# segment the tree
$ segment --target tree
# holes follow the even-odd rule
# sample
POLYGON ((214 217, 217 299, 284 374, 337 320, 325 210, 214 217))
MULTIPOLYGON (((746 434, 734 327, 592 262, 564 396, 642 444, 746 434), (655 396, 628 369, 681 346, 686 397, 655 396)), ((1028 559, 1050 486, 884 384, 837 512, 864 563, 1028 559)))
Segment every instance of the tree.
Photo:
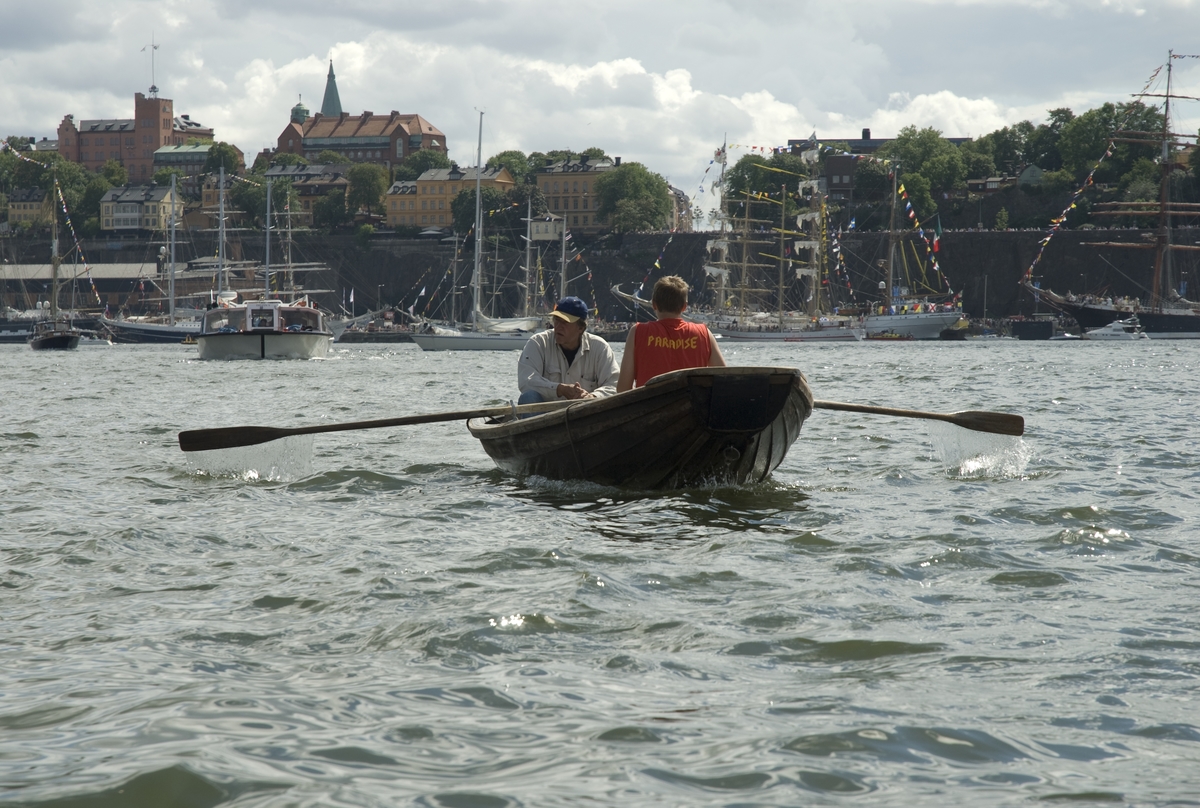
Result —
POLYGON ((884 145, 879 151, 880 157, 900 164, 900 178, 907 186, 909 173, 919 174, 929 181, 931 190, 939 193, 956 190, 964 184, 966 177, 966 164, 960 151, 942 137, 940 131, 930 127, 918 131, 913 125, 902 128, 896 139, 884 145))
POLYGON ((995 175, 996 167, 993 142, 988 135, 963 143, 959 148, 965 164, 967 179, 984 179, 995 175))
POLYGON ((519 150, 507 150, 494 155, 487 160, 485 165, 490 168, 499 166, 507 168, 518 186, 526 184, 532 176, 536 176, 530 169, 527 156, 519 150))
POLYGON ((808 176, 808 165, 801 157, 788 154, 775 154, 770 159, 755 155, 745 155, 730 169, 725 172, 725 201, 740 203, 745 200, 766 197, 759 202, 751 201, 750 218, 778 222, 780 215, 779 202, 784 185, 790 188, 785 198, 788 213, 794 212, 798 207, 794 197, 798 190, 798 183, 808 176))
POLYGON ((398 181, 413 181, 420 177, 425 171, 436 168, 451 168, 451 162, 444 152, 431 149, 423 149, 410 154, 395 170, 394 179, 398 181))
POLYGON ((364 208, 368 215, 385 208, 384 195, 389 187, 387 172, 383 167, 373 163, 358 163, 351 167, 347 176, 350 182, 347 203, 352 212, 364 208))
POLYGON ((270 160, 270 166, 284 166, 297 165, 304 166, 309 165, 309 161, 301 155, 288 152, 275 153, 270 160))
POLYGON ((1063 129, 1075 116, 1069 108, 1057 108, 1048 111, 1048 122, 1033 128, 1026 137, 1024 156, 1025 160, 1038 166, 1047 172, 1060 170, 1063 166, 1062 157, 1058 149, 1058 143, 1063 129))
MULTIPOLYGON (((909 201, 912 205, 918 217, 922 220, 928 219, 937 211, 937 207, 932 197, 930 181, 921 174, 910 173, 902 175, 903 184, 909 201)), ((897 200, 897 218, 904 217, 904 210, 901 200, 897 200)))
MULTIPOLYGON (((471 231, 475 224, 476 202, 476 190, 472 187, 460 191, 451 202, 452 221, 455 232, 464 235, 471 231)), ((489 212, 506 209, 510 204, 502 192, 492 186, 482 186, 480 190, 481 207, 484 218, 484 231, 494 231, 494 223, 490 221, 489 212)))
POLYGON ((313 160, 311 164, 318 165, 344 165, 351 162, 345 155, 339 152, 327 149, 319 152, 313 160))
POLYGON ((1007 209, 1005 207, 1001 207, 996 215, 995 222, 995 229, 999 231, 1008 230, 1009 216, 1007 209))
POLYGON ((632 229, 659 229, 665 227, 673 207, 672 198, 666 181, 658 174, 651 172, 639 163, 630 162, 600 174, 594 182, 594 190, 598 205, 598 216, 604 218, 621 212, 619 227, 614 218, 613 229, 619 231, 632 229), (623 200, 629 200, 623 208, 619 209, 618 204, 623 200), (633 222, 643 226, 630 227, 633 222))
POLYGON ((218 142, 213 144, 208 153, 203 171, 208 174, 217 174, 223 167, 226 174, 237 174, 242 168, 242 161, 236 149, 231 145, 225 142, 218 142))
POLYGON ((1095 168, 1094 180, 1098 182, 1113 182, 1131 170, 1134 163, 1140 158, 1155 159, 1158 155, 1158 145, 1153 143, 1141 144, 1125 142, 1114 142, 1112 155, 1097 165, 1119 128, 1128 131, 1156 133, 1162 131, 1163 121, 1161 113, 1138 102, 1116 105, 1108 103, 1079 115, 1064 126, 1058 144, 1064 167, 1081 181, 1095 168))
POLYGON ((327 227, 333 229, 350 221, 351 216, 346 206, 346 193, 339 188, 329 190, 314 203, 313 210, 314 224, 319 227, 327 227))
POLYGON ((158 185, 170 186, 172 176, 176 177, 177 188, 182 192, 182 181, 186 175, 182 169, 176 168, 163 168, 156 171, 152 177, 152 181, 158 185))
POLYGON ((108 159, 97 172, 107 179, 112 186, 122 186, 129 183, 128 171, 121 163, 114 159, 108 159))

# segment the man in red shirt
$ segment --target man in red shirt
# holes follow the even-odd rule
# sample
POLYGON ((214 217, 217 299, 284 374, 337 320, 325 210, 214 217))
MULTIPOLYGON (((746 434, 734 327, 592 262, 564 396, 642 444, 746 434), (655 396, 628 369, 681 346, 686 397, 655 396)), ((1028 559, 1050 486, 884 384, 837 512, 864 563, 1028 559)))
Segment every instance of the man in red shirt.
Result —
POLYGON ((712 334, 705 325, 684 321, 681 316, 687 305, 688 285, 680 276, 666 276, 655 283, 651 303, 657 317, 655 322, 637 324, 629 330, 616 389, 618 393, 643 386, 655 376, 675 370, 697 367, 724 367, 726 363, 712 334))

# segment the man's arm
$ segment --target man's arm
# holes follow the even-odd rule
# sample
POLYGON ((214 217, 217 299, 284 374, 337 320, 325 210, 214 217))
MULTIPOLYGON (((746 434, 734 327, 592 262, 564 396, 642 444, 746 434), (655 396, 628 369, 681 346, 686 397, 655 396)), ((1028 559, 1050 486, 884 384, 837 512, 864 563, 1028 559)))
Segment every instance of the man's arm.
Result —
POLYGON ((558 398, 558 389, 559 383, 545 378, 545 362, 544 347, 536 336, 528 340, 519 359, 517 372, 519 390, 523 393, 529 390, 535 390, 543 395, 548 401, 558 398))
POLYGON ((613 395, 617 392, 617 387, 620 371, 613 352, 607 342, 596 338, 592 343, 593 351, 597 351, 596 364, 596 387, 591 394, 596 397, 605 397, 613 395))
POLYGON ((726 363, 715 338, 712 332, 706 328, 708 332, 708 337, 711 354, 708 367, 725 367, 726 363))
POLYGON ((616 393, 624 392, 633 388, 636 375, 635 357, 636 323, 629 330, 620 367, 619 375, 616 387, 616 393))

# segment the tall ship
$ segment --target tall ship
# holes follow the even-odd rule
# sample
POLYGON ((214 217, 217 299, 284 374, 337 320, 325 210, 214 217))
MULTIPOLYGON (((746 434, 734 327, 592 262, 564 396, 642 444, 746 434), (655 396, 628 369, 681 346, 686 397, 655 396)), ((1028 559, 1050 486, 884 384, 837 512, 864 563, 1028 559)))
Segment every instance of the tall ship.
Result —
POLYGON ((931 340, 940 338, 943 331, 956 325, 963 316, 954 301, 947 302, 912 293, 910 287, 900 284, 897 272, 897 256, 902 246, 897 223, 897 208, 901 193, 898 183, 899 165, 894 165, 892 171, 892 193, 889 226, 888 252, 884 267, 886 279, 879 282, 881 300, 862 320, 868 339, 908 339, 931 340))
MULTIPOLYGON (((60 316, 58 307, 60 259, 58 245, 58 210, 55 206, 52 218, 51 253, 51 275, 52 281, 48 309, 48 317, 36 320, 27 341, 32 350, 73 350, 78 347, 82 333, 72 325, 69 317, 60 316)), ((56 177, 54 183, 54 192, 58 196, 59 188, 56 177)))
POLYGON ((715 320, 709 323, 714 333, 727 340, 829 343, 861 341, 865 335, 856 318, 834 314, 829 284, 822 284, 822 276, 828 272, 826 208, 816 180, 802 180, 797 183, 797 198, 808 201, 808 208, 795 214, 797 230, 789 230, 787 202, 789 190, 785 184, 780 187, 780 220, 774 221, 751 218, 751 199, 775 201, 765 194, 749 194, 743 202, 741 216, 726 215, 721 229, 730 228, 709 250, 713 258, 705 270, 717 279, 715 320))
MULTIPOLYGON (((1179 243, 1175 231, 1177 219, 1190 218, 1193 227, 1200 216, 1200 204, 1171 200, 1172 176, 1177 167, 1176 155, 1179 147, 1196 143, 1197 135, 1171 132, 1172 99, 1183 98, 1172 94, 1172 64, 1175 59, 1190 58, 1169 51, 1166 65, 1165 91, 1161 93, 1141 92, 1134 98, 1162 98, 1161 130, 1154 132, 1119 129, 1110 138, 1106 157, 1118 142, 1152 147, 1157 153, 1161 173, 1158 200, 1099 202, 1092 211, 1092 216, 1141 218, 1152 217, 1158 222, 1151 238, 1140 242, 1096 241, 1087 243, 1099 249, 1138 249, 1153 254, 1150 287, 1141 299, 1100 294, 1063 294, 1039 287, 1033 282, 1032 265, 1022 283, 1037 299, 1071 315, 1085 332, 1135 317, 1142 331, 1152 339, 1200 339, 1200 303, 1186 298, 1186 283, 1181 283, 1181 263, 1183 256, 1200 252, 1200 245, 1179 243)), ((1055 222, 1043 244, 1047 243, 1062 222, 1061 218, 1055 222)))

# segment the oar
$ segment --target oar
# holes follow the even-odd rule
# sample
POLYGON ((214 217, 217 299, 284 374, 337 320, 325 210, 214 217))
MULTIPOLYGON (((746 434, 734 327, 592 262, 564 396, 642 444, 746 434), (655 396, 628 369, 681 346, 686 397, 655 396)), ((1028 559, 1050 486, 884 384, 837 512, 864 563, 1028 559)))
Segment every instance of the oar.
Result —
POLYGON ((814 408, 893 416, 945 421, 970 430, 1006 435, 1019 436, 1024 433, 1024 420, 1022 416, 1006 413, 979 411, 965 411, 953 413, 941 413, 873 406, 839 402, 816 400, 814 404, 814 408))
POLYGON ((178 438, 181 450, 187 452, 215 450, 255 445, 291 436, 330 432, 370 429, 470 419, 511 414, 535 414, 549 412, 577 402, 571 401, 554 401, 522 405, 510 405, 461 411, 434 413, 385 419, 290 428, 281 428, 261 426, 242 426, 192 430, 180 432, 178 438))

